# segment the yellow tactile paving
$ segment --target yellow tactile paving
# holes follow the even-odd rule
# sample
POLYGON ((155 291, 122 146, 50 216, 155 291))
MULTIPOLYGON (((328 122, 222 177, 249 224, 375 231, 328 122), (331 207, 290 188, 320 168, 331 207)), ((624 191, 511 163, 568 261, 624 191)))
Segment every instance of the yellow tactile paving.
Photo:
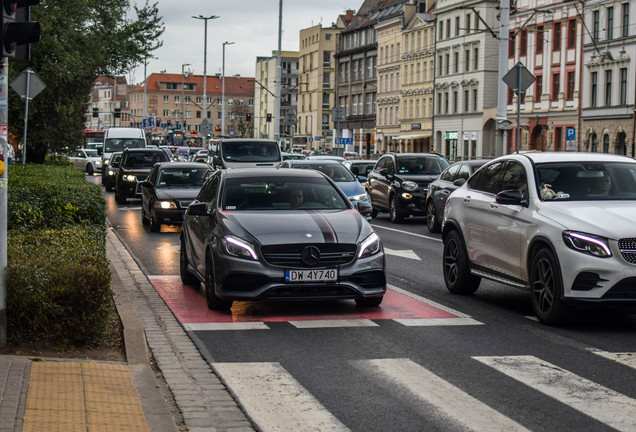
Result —
POLYGON ((23 432, 48 431, 80 432, 141 431, 149 431, 143 411, 129 369, 125 366, 108 364, 75 362, 59 362, 45 361, 32 363, 28 389, 23 432))

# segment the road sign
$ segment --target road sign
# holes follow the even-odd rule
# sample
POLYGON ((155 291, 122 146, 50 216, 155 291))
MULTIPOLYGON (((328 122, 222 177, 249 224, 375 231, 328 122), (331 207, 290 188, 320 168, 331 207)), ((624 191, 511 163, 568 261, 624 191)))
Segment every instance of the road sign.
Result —
POLYGON ((353 138, 336 138, 335 140, 335 144, 346 145, 354 144, 353 143, 353 138))
POLYGON ((10 85, 23 99, 27 92, 27 79, 28 81, 28 99, 32 99, 36 96, 43 90, 47 87, 32 69, 28 68, 12 81, 10 85))
POLYGON ((516 94, 523 93, 534 83, 535 79, 534 75, 519 61, 513 68, 504 75, 503 80, 516 94))
POLYGON ((332 110, 332 115, 333 121, 345 121, 346 117, 346 113, 345 108, 341 107, 333 107, 332 110))
POLYGON ((566 151, 576 151, 576 129, 573 127, 567 127, 566 130, 566 151))

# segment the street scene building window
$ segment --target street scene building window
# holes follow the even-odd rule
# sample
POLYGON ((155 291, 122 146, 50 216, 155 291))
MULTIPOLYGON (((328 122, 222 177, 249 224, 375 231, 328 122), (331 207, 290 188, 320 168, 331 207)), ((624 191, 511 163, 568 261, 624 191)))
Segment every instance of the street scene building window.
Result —
POLYGON ((612 7, 607 7, 606 10, 607 21, 606 26, 606 39, 609 40, 613 39, 613 35, 614 15, 614 8, 612 7))
POLYGON ((612 71, 610 70, 606 70, 605 73, 605 106, 611 106, 612 104, 612 71))
POLYGON ((552 47, 553 51, 560 51, 561 45, 561 24, 560 22, 556 22, 553 26, 553 34, 552 47))
POLYGON ((621 68, 620 71, 620 86, 619 93, 620 91, 619 99, 620 97, 619 104, 622 105, 626 105, 627 103, 627 72, 628 72, 627 68, 621 68))
POLYGON ((552 89, 551 100, 554 101, 558 101, 559 94, 560 90, 560 73, 554 73, 552 76, 552 89))
POLYGON ((575 83, 575 73, 574 71, 570 71, 568 72, 567 73, 567 92, 566 99, 570 101, 574 99, 575 83))
POLYGON ((576 45, 576 19, 571 19, 568 21, 567 32, 568 32, 567 37, 567 48, 574 48, 576 45))
POLYGON ((543 25, 539 25, 536 30, 536 34, 535 51, 536 54, 540 54, 543 53, 544 37, 544 27, 543 25))
POLYGON ((599 40, 600 28, 600 11, 596 10, 592 12, 592 38, 595 43, 599 40))
POLYGON ((628 3, 623 3, 622 6, 622 37, 628 37, 629 35, 629 12, 630 4, 628 3))
POLYGON ((542 93, 542 76, 538 74, 535 78, 535 88, 534 101, 536 102, 540 102, 542 93))
POLYGON ((596 72, 592 72, 590 78, 591 83, 590 94, 590 105, 591 107, 595 107, 597 106, 597 102, 598 80, 598 73, 596 72))

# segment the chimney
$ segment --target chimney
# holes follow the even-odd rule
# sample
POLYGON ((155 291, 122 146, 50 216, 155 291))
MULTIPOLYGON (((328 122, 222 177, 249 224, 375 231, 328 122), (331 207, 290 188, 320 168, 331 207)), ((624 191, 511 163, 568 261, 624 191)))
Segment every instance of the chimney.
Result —
POLYGON ((346 13, 346 17, 345 15, 346 20, 350 21, 353 20, 354 16, 354 10, 347 10, 346 13))

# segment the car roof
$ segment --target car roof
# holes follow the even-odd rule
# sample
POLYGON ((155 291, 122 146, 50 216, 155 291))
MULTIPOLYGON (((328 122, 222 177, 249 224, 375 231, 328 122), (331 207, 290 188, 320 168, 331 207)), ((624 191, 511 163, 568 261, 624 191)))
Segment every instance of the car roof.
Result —
POLYGON ((291 164, 290 165, 306 166, 321 165, 342 165, 341 161, 330 159, 300 159, 296 160, 288 160, 284 161, 291 164))
POLYGON ((246 178, 263 179, 264 177, 281 178, 301 178, 305 177, 314 178, 326 178, 323 174, 315 170, 297 169, 259 168, 238 168, 234 169, 224 170, 227 178, 246 178))
POLYGON ((123 152, 133 152, 133 151, 137 153, 139 152, 146 153, 165 153, 165 149, 155 148, 127 148, 123 150, 125 151, 123 152))
POLYGON ((175 161, 173 162, 162 162, 158 164, 163 168, 163 167, 186 168, 202 168, 213 169, 207 163, 201 162, 187 162, 175 161))
POLYGON ((536 163, 559 162, 574 162, 578 161, 583 162, 636 162, 635 160, 627 156, 603 153, 589 152, 529 152, 525 153, 506 155, 509 157, 514 156, 512 157, 520 158, 524 157, 529 159, 536 163))
POLYGON ((388 155, 393 155, 397 157, 402 157, 406 156, 407 157, 428 156, 436 157, 445 158, 444 156, 438 153, 396 153, 388 152, 381 156, 388 155))

